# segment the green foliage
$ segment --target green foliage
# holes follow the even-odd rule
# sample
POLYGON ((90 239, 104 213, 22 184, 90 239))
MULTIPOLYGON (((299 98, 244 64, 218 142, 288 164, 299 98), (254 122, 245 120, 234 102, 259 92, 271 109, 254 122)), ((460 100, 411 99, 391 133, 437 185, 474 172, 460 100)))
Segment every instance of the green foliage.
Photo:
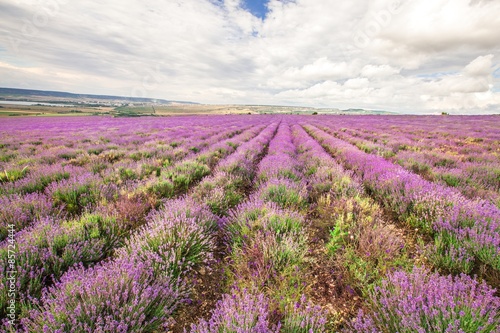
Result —
POLYGON ((97 155, 101 154, 104 150, 104 148, 89 148, 87 151, 89 155, 97 155))
POLYGON ((451 174, 443 174, 442 173, 441 178, 448 186, 457 187, 460 185, 460 178, 451 174))
POLYGON ((275 299, 283 301, 281 297, 285 297, 289 302, 291 298, 298 298, 303 288, 299 273, 304 266, 308 250, 307 241, 307 237, 303 232, 297 233, 288 233, 283 235, 279 235, 264 231, 259 231, 241 247, 234 248, 232 252, 231 259, 233 263, 233 272, 230 278, 235 279, 237 274, 237 281, 239 287, 255 287, 268 290, 270 294, 274 294, 275 299))
POLYGON ((314 166, 310 166, 305 172, 304 175, 309 177, 310 176, 316 173, 316 172, 318 168, 318 166, 316 165, 312 165, 314 166))
POLYGON ((91 185, 83 184, 68 188, 57 189, 52 193, 53 205, 55 207, 63 207, 66 212, 73 216, 81 213, 85 207, 96 203, 98 198, 98 193, 91 185))
POLYGON ((107 151, 100 154, 98 160, 102 162, 109 163, 114 163, 122 159, 125 155, 125 153, 123 152, 115 151, 108 147, 108 149, 107 151))
POLYGON ((58 162, 58 157, 54 155, 45 155, 47 156, 42 156, 40 159, 40 161, 42 164, 46 164, 50 165, 54 164, 58 162))
POLYGON ((245 197, 244 193, 233 184, 228 184, 225 188, 224 192, 218 191, 215 189, 209 193, 204 201, 214 214, 221 216, 226 215, 229 210, 239 204, 245 197))
POLYGON ((137 162, 143 159, 151 158, 154 155, 150 152, 141 151, 138 151, 131 153, 129 156, 131 159, 137 162))
POLYGON ((227 153, 227 149, 221 147, 214 151, 205 153, 206 154, 201 154, 196 157, 196 161, 203 164, 207 165, 209 168, 213 168, 224 155, 225 157, 227 153))
POLYGON ((174 167, 174 169, 165 176, 170 179, 171 179, 175 187, 176 191, 182 192, 187 190, 191 184, 202 179, 202 178, 210 173, 210 169, 207 165, 194 161, 185 161, 179 165, 174 167))
POLYGON ((438 167, 451 168, 455 167, 456 165, 456 161, 450 158, 438 158, 438 159, 434 164, 434 166, 438 167))
POLYGON ((412 263, 404 251, 398 256, 389 259, 375 256, 363 256, 352 247, 347 247, 340 260, 342 262, 348 273, 347 280, 346 282, 357 288, 365 295, 372 291, 375 286, 379 284, 388 273, 395 270, 400 270, 411 271, 412 267, 412 263))
POLYGON ((76 158, 78 156, 78 152, 74 151, 75 152, 67 152, 59 154, 57 156, 63 159, 68 160, 76 158))
POLYGON ((333 228, 330 232, 330 237, 326 246, 327 253, 337 264, 345 270, 345 283, 357 288, 364 294, 371 290, 388 272, 396 268, 406 269, 411 266, 404 247, 404 242, 392 228, 381 223, 380 217, 382 213, 380 207, 373 202, 369 197, 354 197, 347 199, 341 197, 334 200, 328 195, 321 198, 318 206, 320 214, 324 218, 331 214, 333 218, 333 228))
POLYGON ((22 168, 21 170, 17 169, 12 169, 8 171, 6 170, 5 169, 3 173, 0 173, 0 183, 7 182, 13 182, 22 178, 28 173, 28 171, 27 167, 22 168))
POLYGON ((438 268, 446 272, 455 273, 470 273, 474 267, 474 260, 463 247, 463 242, 457 239, 456 235, 451 234, 447 232, 440 232, 435 237, 434 245, 429 247, 428 252, 429 260, 438 268))
POLYGON ((157 224, 153 227, 155 232, 142 231, 129 241, 125 250, 137 257, 138 259, 147 261, 151 260, 151 256, 155 256, 157 262, 155 266, 156 274, 167 276, 175 280, 183 276, 193 267, 207 260, 207 256, 214 251, 213 233, 211 231, 216 223, 212 218, 202 220, 197 218, 195 223, 188 212, 185 216, 181 216, 173 223, 168 222, 168 227, 157 224), (195 227, 193 223, 197 224, 195 227))
POLYGON ((18 191, 24 194, 36 192, 42 192, 47 186, 53 182, 57 182, 65 179, 69 179, 71 173, 62 171, 64 172, 57 172, 52 174, 46 175, 42 175, 32 182, 24 184, 23 186, 19 187, 18 191))
POLYGON ((304 228, 303 221, 295 216, 288 215, 282 214, 273 214, 268 217, 268 221, 267 223, 269 230, 278 235, 282 235, 290 233, 298 233, 304 228))
POLYGON ((302 230, 304 226, 304 222, 300 215, 295 214, 285 211, 277 211, 264 205, 263 206, 245 210, 241 212, 238 216, 232 216, 231 221, 226 228, 234 247, 241 247, 248 240, 255 238, 257 233, 264 231, 274 234, 278 239, 287 234, 299 234, 302 230))
MULTIPOLYGON (((113 249, 121 245, 121 241, 124 236, 114 218, 102 216, 98 214, 87 214, 79 219, 61 222, 53 221, 36 225, 23 241, 23 244, 30 244, 28 248, 22 247, 16 256, 17 268, 33 274, 20 274, 18 282, 18 293, 28 293, 34 297, 40 297, 44 286, 54 279, 60 278, 69 268, 77 263, 88 265, 97 262, 110 255, 113 249)), ((4 248, 0 250, 0 259, 7 261, 8 249, 4 248)), ((0 292, 0 310, 4 305, 1 299, 4 293, 0 292)))
POLYGON ((117 222, 116 218, 101 215, 101 214, 94 213, 82 216, 79 220, 75 221, 73 233, 80 235, 85 240, 99 239, 103 241, 102 256, 108 256, 114 248, 119 247, 128 232, 123 225, 117 222))
POLYGON ((261 172, 258 177, 259 183, 263 184, 271 178, 279 178, 288 179, 297 182, 301 180, 301 176, 297 175, 297 174, 294 170, 284 167, 270 177, 265 172, 261 172))
POLYGON ((344 239, 348 235, 346 226, 341 218, 339 218, 336 222, 334 227, 330 232, 330 238, 327 244, 326 245, 327 250, 330 255, 335 255, 339 249, 343 246, 345 242, 344 239))
POLYGON ((380 153, 380 155, 384 158, 389 159, 395 156, 397 154, 391 150, 385 150, 380 153))
POLYGON ((304 194, 299 192, 299 190, 287 187, 285 184, 276 184, 278 185, 271 184, 266 187, 262 192, 261 196, 262 200, 274 202, 284 208, 289 208, 302 209, 306 207, 307 203, 306 198, 304 194))
POLYGON ((108 165, 107 163, 95 162, 93 163, 92 163, 90 167, 91 171, 95 174, 98 174, 106 169, 107 169, 108 165))
POLYGON ((150 175, 153 174, 157 177, 160 177, 161 173, 161 167, 156 165, 150 164, 143 164, 141 165, 141 169, 140 178, 142 179, 145 177, 150 175))
POLYGON ((418 161, 413 161, 413 162, 410 167, 411 171, 412 171, 420 175, 426 175, 430 173, 431 171, 431 170, 430 166, 424 163, 416 162, 418 161))
POLYGON ((450 202, 446 203, 441 203, 433 202, 431 198, 431 201, 427 202, 423 201, 409 207, 408 212, 402 215, 402 219, 407 221, 405 222, 413 228, 418 228, 421 233, 429 235, 433 235, 434 233, 433 224, 436 219, 438 215, 440 210, 452 207, 453 203, 450 202))
POLYGON ((175 192, 174 184, 170 180, 166 179, 162 180, 159 180, 154 182, 146 187, 146 192, 150 194, 152 194, 160 198, 170 198, 174 196, 175 192))
POLYGON ((133 180, 138 179, 138 176, 134 170, 128 168, 120 167, 118 171, 119 177, 122 181, 133 180))
POLYGON ((13 153, 9 153, 5 154, 1 154, 0 157, 0 162, 9 162, 17 157, 17 154, 13 153))
POLYGON ((371 147, 365 144, 361 143, 356 143, 355 145, 361 150, 366 153, 371 153, 376 149, 373 147, 371 147))

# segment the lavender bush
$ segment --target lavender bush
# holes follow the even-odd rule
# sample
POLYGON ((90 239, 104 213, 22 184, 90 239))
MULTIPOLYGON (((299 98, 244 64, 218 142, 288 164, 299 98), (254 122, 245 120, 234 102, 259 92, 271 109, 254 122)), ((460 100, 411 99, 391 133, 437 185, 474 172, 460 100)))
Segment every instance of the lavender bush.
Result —
POLYGON ((345 332, 457 332, 470 333, 499 332, 500 324, 500 299, 495 294, 495 290, 483 283, 480 283, 466 275, 454 276, 441 276, 436 273, 430 273, 421 268, 414 268, 413 273, 399 272, 391 273, 385 281, 370 294, 370 312, 366 313, 361 310, 356 319, 345 332))
POLYGON ((228 221, 225 229, 228 235, 228 242, 234 246, 241 246, 246 242, 254 237, 256 232, 261 231, 268 231, 278 236, 290 233, 299 233, 304 226, 304 217, 298 213, 281 208, 273 202, 265 202, 256 198, 241 204, 235 209, 230 212, 228 221))
POLYGON ((182 297, 176 289, 172 287, 172 283, 169 279, 156 277, 150 262, 132 262, 125 260, 119 260, 88 269, 78 267, 64 275, 61 281, 50 287, 41 299, 42 305, 39 310, 32 311, 29 318, 22 321, 23 331, 28 332, 89 332, 154 332, 162 328, 167 328, 172 314, 182 297))
POLYGON ((154 258, 158 265, 154 265, 156 272, 176 279, 185 276, 193 266, 209 262, 212 258, 212 254, 215 249, 215 233, 217 226, 217 218, 204 206, 200 205, 189 199, 179 199, 167 202, 163 208, 150 214, 148 223, 131 237, 124 248, 120 249, 119 256, 123 258, 131 258, 137 262, 147 261, 154 258))
POLYGON ((263 200, 274 202, 284 208, 291 208, 302 209, 306 207, 307 203, 307 193, 305 184, 292 181, 288 179, 271 179, 260 187, 258 196, 263 200))
POLYGON ((225 294, 214 309, 209 320, 200 320, 198 324, 192 324, 190 333, 212 333, 227 332, 250 333, 265 333, 280 332, 279 327, 275 329, 269 320, 269 300, 262 294, 255 294, 246 290, 234 290, 231 295, 225 294))
POLYGON ((314 305, 307 301, 305 296, 303 295, 300 300, 293 304, 291 304, 287 307, 285 317, 282 322, 281 332, 297 333, 320 333, 327 332, 325 325, 326 325, 326 312, 319 307, 314 305))

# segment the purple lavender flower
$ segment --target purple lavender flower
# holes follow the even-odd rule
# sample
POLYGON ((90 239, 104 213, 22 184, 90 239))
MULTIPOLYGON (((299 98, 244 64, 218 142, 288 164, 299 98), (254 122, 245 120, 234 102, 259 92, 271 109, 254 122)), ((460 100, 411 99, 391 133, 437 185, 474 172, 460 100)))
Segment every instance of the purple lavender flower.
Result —
POLYGON ((326 332, 326 328, 325 326, 327 321, 326 317, 327 313, 318 306, 315 306, 306 300, 305 294, 303 295, 298 302, 289 305, 286 310, 284 319, 282 321, 282 331, 292 333, 311 333, 309 332, 319 333, 326 332))
POLYGON ((193 266, 209 263, 212 259, 215 248, 215 232, 219 221, 207 208, 189 199, 179 199, 167 202, 161 210, 150 214, 147 224, 136 232, 127 242, 125 248, 119 250, 118 256, 122 258, 129 258, 133 261, 141 262, 154 258, 159 265, 154 266, 156 272, 173 278, 184 277, 193 266))
POLYGON ((86 269, 78 267, 70 271, 62 277, 61 281, 50 287, 41 299, 42 305, 39 310, 32 311, 29 318, 22 320, 23 332, 72 332, 76 331, 87 332, 148 332, 155 331, 169 324, 169 319, 183 296, 176 291, 169 279, 154 276, 151 262, 131 262, 127 260, 118 260, 99 265, 94 268, 86 269))
POLYGON ((228 332, 251 333, 266 333, 279 332, 279 327, 275 329, 268 319, 269 305, 269 301, 263 294, 257 293, 255 294, 246 290, 234 290, 231 295, 225 294, 214 309, 209 320, 200 320, 198 324, 192 324, 190 333, 211 333, 228 332))
POLYGON ((480 283, 468 276, 463 274, 457 277, 447 276, 441 276, 436 273, 432 274, 421 268, 415 267, 412 273, 399 272, 391 273, 385 281, 370 294, 371 313, 365 313, 360 311, 357 318, 345 332, 465 332, 469 333, 482 332, 498 332, 500 325, 500 298, 495 295, 495 291, 484 283, 480 283))

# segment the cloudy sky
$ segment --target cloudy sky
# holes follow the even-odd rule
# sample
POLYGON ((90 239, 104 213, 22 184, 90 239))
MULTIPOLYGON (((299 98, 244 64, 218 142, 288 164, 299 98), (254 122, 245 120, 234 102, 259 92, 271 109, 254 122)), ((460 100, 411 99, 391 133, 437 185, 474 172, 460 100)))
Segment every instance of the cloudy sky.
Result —
POLYGON ((0 87, 10 87, 194 101, 199 103, 297 105, 346 108, 355 107, 419 113, 447 111, 459 113, 500 113, 500 0, 274 0, 264 1, 242 0, 90 0, 82 1, 60 0, 0 0, 0 87))

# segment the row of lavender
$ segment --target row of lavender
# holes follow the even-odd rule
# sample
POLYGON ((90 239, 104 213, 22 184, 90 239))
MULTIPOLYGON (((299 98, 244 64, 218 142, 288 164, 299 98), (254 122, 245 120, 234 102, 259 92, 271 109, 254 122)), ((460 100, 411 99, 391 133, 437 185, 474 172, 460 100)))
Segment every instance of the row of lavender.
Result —
POLYGON ((222 227, 227 246, 229 262, 227 286, 229 293, 222 296, 210 318, 204 319, 191 327, 191 332, 323 332, 327 318, 321 308, 313 306, 306 298, 304 291, 307 284, 304 278, 308 253, 308 240, 305 215, 307 205, 308 195, 302 172, 303 166, 297 159, 297 154, 289 124, 283 121, 269 146, 268 153, 259 164, 253 186, 254 191, 246 201, 230 212, 222 227))
POLYGON ((453 119, 453 123, 446 123, 447 118, 428 117, 412 118, 396 118, 389 121, 385 118, 356 119, 345 117, 341 121, 327 124, 327 129, 332 134, 355 145, 366 152, 375 153, 403 166, 407 169, 417 173, 427 179, 454 187, 464 195, 470 198, 479 197, 490 201, 500 207, 500 158, 498 154, 500 147, 499 123, 495 121, 496 117, 483 117, 476 119, 453 119))

